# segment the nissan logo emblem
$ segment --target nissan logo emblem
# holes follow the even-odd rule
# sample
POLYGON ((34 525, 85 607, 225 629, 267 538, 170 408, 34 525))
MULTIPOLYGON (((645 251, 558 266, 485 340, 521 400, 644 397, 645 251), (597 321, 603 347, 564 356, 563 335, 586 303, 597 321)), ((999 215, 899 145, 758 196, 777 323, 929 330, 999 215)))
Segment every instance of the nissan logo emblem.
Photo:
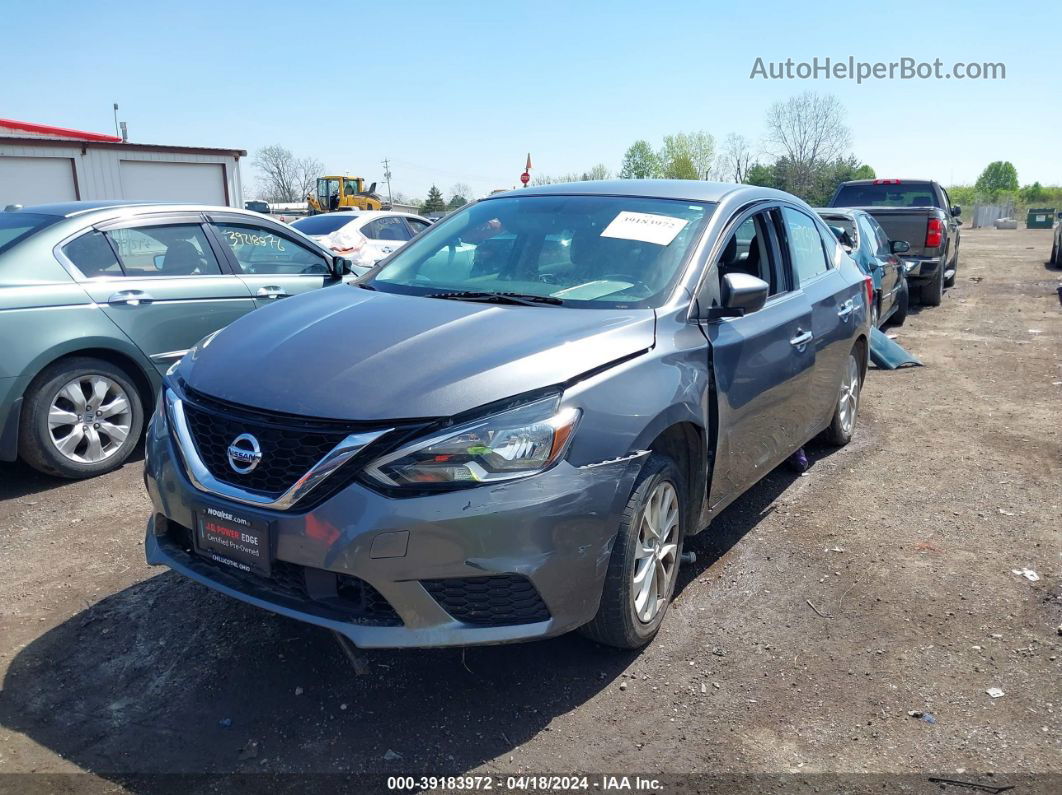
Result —
POLYGON ((252 472, 258 465, 262 458, 261 448, 257 439, 252 434, 244 433, 236 437, 227 449, 227 457, 231 468, 238 474, 246 474, 252 472))

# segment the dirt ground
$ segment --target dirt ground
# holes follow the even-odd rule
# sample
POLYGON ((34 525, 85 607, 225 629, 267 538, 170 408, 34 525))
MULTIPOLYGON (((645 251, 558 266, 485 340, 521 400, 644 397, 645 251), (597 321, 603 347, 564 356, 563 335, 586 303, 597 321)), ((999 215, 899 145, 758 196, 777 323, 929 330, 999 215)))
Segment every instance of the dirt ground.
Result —
POLYGON ((57 482, 17 465, 0 465, 0 772, 87 772, 81 781, 137 789, 122 778, 129 773, 196 772, 455 774, 468 772, 773 773, 930 773, 998 782, 1028 773, 1062 773, 1062 542, 1062 310, 1054 291, 1062 275, 1046 266, 1050 232, 964 230, 959 278, 939 308, 913 312, 898 337, 927 367, 868 374, 856 440, 841 451, 811 448, 812 467, 804 477, 778 469, 726 512, 702 538, 658 639, 640 654, 615 653, 573 636, 528 645, 467 649, 365 653, 368 671, 357 674, 329 633, 227 599, 143 561, 142 540, 147 509, 139 459, 108 476, 87 482, 57 482), (1034 569, 1038 582, 1011 571, 1034 569))

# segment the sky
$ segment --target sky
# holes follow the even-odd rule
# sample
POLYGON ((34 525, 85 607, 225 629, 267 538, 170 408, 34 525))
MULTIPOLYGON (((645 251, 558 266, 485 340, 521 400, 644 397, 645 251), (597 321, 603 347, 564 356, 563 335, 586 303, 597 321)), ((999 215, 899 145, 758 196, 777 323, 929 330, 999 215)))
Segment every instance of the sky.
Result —
POLYGON ((197 0, 134 4, 61 2, 7 4, 4 10, 0 117, 103 132, 114 131, 113 102, 135 142, 240 148, 251 154, 242 164, 246 199, 255 196, 254 150, 275 143, 322 161, 327 173, 348 173, 383 183, 383 159, 390 159, 393 191, 422 198, 433 183, 447 195, 457 182, 469 185, 476 196, 515 186, 530 152, 535 176, 581 172, 600 162, 617 172, 627 146, 641 137, 658 146, 666 133, 705 130, 721 142, 729 132, 744 134, 767 161, 764 121, 769 105, 808 90, 836 95, 845 108, 854 154, 883 177, 926 177, 950 184, 970 184, 991 160, 1013 161, 1022 183, 1062 184, 1062 87, 1058 75, 1062 7, 1057 3, 911 2, 823 4, 822 9, 792 2, 559 2, 540 0, 365 3, 197 0), (869 62, 942 60, 945 73, 956 63, 1005 63, 1006 79, 850 80, 749 78, 755 62, 848 60, 869 62))

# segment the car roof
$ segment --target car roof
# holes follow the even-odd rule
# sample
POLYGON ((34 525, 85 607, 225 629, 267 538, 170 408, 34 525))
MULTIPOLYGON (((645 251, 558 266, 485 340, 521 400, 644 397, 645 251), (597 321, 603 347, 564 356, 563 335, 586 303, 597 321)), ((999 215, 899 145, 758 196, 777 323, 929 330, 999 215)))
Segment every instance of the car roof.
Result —
POLYGON ((759 198, 782 198, 793 199, 790 195, 777 190, 748 185, 694 180, 629 179, 622 180, 584 181, 569 183, 559 183, 522 188, 491 195, 482 201, 524 196, 555 195, 602 195, 673 199, 706 202, 718 202, 727 197, 744 194, 751 200, 759 198))
POLYGON ((11 212, 23 212, 57 216, 62 217, 69 217, 90 211, 102 209, 111 209, 121 207, 130 207, 164 205, 169 204, 165 202, 133 201, 124 200, 99 200, 95 201, 74 201, 23 206, 11 212))

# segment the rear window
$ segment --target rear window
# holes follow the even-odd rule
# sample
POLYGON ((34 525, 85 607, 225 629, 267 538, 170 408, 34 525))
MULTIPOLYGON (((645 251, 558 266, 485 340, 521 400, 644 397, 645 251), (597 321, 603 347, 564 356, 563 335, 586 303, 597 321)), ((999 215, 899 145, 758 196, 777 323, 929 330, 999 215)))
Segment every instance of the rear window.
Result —
POLYGON ((841 187, 831 204, 838 207, 934 207, 938 206, 931 182, 902 182, 887 184, 864 184, 848 185, 841 187))
POLYGON ((38 231, 60 220, 58 216, 19 212, 0 212, 0 252, 4 251, 38 231))
POLYGON ((291 226, 306 235, 325 235, 330 234, 355 220, 357 216, 351 213, 327 214, 303 218, 293 222, 291 226))

